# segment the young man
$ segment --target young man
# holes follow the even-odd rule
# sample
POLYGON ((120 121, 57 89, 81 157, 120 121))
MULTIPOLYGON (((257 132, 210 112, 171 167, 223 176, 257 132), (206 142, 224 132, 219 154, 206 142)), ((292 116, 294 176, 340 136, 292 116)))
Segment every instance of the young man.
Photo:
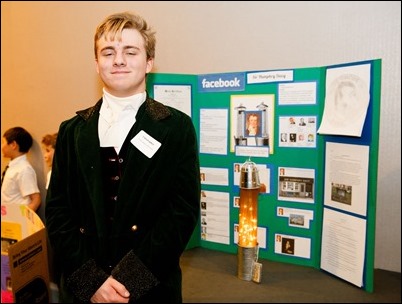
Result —
POLYGON ((165 106, 149 97, 146 91, 146 75, 152 70, 155 54, 155 34, 140 16, 128 13, 110 15, 98 27, 95 34, 95 51, 96 69, 104 85, 102 98, 91 108, 77 112, 76 116, 62 123, 59 129, 46 205, 46 223, 50 241, 61 263, 62 273, 60 288, 61 300, 67 302, 102 302, 125 303, 129 301, 162 303, 167 302, 182 302, 180 258, 191 236, 199 218, 200 196, 200 174, 196 133, 190 117, 173 108, 165 106))
POLYGON ((7 130, 2 137, 2 152, 4 157, 10 159, 10 161, 6 168, 2 177, 1 186, 1 203, 9 203, 26 205, 35 211, 38 209, 41 203, 41 198, 38 186, 36 173, 27 158, 27 154, 33 143, 32 135, 21 127, 15 127, 7 130))

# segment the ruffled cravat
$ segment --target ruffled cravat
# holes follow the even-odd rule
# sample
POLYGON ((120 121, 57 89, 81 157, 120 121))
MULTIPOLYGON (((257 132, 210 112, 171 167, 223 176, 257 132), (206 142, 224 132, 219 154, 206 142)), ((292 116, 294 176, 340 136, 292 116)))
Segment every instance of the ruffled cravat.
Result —
POLYGON ((100 145, 102 147, 114 147, 118 154, 129 131, 136 121, 135 117, 139 108, 146 98, 146 94, 145 92, 131 96, 122 98, 116 97, 108 93, 104 89, 103 102, 100 111, 100 116, 98 128, 99 133, 100 145))

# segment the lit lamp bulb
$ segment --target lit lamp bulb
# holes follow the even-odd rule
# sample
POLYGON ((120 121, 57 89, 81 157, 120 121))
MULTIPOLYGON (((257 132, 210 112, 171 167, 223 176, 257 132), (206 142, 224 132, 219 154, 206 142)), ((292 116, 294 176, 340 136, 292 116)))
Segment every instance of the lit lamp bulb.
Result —
POLYGON ((258 196, 260 192, 260 183, 258 174, 258 170, 255 163, 248 160, 242 165, 240 175, 240 183, 239 218, 238 259, 238 277, 244 280, 251 280, 252 276, 252 266, 254 262, 258 248, 257 235, 257 220, 258 200, 258 196))
POLYGON ((253 247, 257 246, 257 216, 259 187, 255 189, 245 189, 241 188, 240 190, 239 229, 239 246, 246 247, 253 247))

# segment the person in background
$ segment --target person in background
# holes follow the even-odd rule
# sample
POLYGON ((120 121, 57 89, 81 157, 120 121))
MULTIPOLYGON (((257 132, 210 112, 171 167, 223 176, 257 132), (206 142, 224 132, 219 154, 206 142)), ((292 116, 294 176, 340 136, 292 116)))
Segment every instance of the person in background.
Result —
POLYGON ((26 205, 36 212, 41 204, 41 198, 38 186, 36 173, 27 158, 27 154, 32 146, 33 142, 33 139, 30 133, 21 127, 14 127, 9 129, 3 134, 2 141, 2 151, 4 159, 9 157, 10 161, 2 175, 1 190, 1 203, 8 203, 26 205))
MULTIPOLYGON (((52 134, 47 134, 43 136, 41 143, 45 162, 48 168, 48 171, 46 179, 46 189, 48 189, 49 184, 51 176, 53 158, 54 154, 57 137, 57 132, 52 134)), ((54 255, 52 248, 48 245, 48 261, 49 265, 50 281, 54 283, 58 286, 60 285, 60 277, 59 262, 56 261, 58 257, 54 255)))
POLYGON ((61 302, 144 303, 182 303, 182 275, 180 265, 180 258, 188 243, 199 220, 201 189, 198 149, 195 128, 190 117, 177 109, 165 105, 151 98, 146 91, 146 76, 153 68, 156 42, 155 33, 141 16, 127 12, 109 15, 97 28, 94 39, 96 69, 103 83, 103 95, 94 106, 77 112, 76 116, 61 123, 58 133, 52 169, 52 176, 47 193, 45 214, 47 230, 51 245, 61 263, 60 298, 61 302))
POLYGON ((53 158, 56 142, 57 137, 57 133, 53 133, 55 134, 46 134, 42 139, 41 144, 42 142, 42 147, 44 154, 44 158, 45 162, 48 167, 48 171, 46 181, 46 188, 47 190, 49 185, 51 174, 51 173, 53 158))

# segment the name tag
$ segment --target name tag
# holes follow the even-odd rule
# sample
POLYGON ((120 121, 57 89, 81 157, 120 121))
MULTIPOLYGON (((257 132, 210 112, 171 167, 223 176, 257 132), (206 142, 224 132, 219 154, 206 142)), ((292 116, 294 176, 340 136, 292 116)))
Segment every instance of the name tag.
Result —
POLYGON ((156 140, 149 135, 144 131, 142 129, 131 141, 131 143, 145 155, 149 158, 151 158, 161 146, 161 143, 156 140))

